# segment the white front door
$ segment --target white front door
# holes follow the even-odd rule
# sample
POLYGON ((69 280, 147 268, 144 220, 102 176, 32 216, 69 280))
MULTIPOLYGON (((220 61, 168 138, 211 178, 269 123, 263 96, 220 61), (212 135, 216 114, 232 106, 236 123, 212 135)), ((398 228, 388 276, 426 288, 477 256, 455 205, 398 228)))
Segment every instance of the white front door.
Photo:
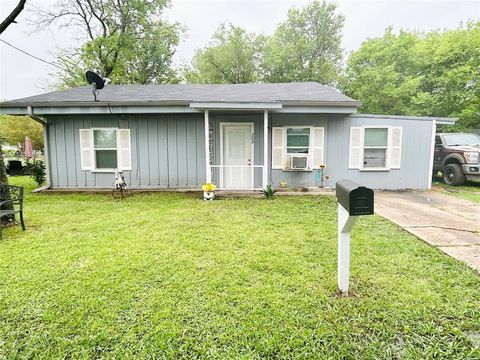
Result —
POLYGON ((253 189, 253 164, 253 123, 234 123, 236 124, 221 123, 222 140, 221 177, 221 182, 220 186, 225 189, 253 189))

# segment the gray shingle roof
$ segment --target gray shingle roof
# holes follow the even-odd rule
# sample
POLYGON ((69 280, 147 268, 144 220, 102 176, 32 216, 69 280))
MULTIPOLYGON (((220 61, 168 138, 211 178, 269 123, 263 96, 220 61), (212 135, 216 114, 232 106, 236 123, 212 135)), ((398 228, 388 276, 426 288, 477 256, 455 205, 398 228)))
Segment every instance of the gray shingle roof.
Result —
MULTIPOLYGON (((315 82, 307 82, 303 83, 262 83, 248 84, 202 85, 181 84, 169 85, 108 85, 101 90, 98 97, 101 103, 149 105, 158 104, 188 104, 192 102, 211 102, 264 103, 279 103, 291 105, 309 104, 347 106, 358 106, 359 104, 356 100, 344 95, 335 89, 315 82)), ((38 105, 61 106, 90 104, 94 101, 90 86, 84 86, 14 100, 0 104, 0 107, 15 106, 38 105)))

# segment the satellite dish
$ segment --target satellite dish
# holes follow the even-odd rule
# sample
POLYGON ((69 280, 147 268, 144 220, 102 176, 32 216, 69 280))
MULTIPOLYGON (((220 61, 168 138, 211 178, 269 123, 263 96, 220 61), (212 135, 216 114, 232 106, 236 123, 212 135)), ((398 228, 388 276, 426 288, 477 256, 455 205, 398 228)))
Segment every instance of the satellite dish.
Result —
POLYGON ((88 82, 92 87, 92 92, 94 96, 94 101, 98 101, 97 97, 98 93, 98 89, 99 90, 103 89, 107 82, 100 76, 98 72, 92 71, 88 70, 90 71, 86 71, 85 76, 88 82))

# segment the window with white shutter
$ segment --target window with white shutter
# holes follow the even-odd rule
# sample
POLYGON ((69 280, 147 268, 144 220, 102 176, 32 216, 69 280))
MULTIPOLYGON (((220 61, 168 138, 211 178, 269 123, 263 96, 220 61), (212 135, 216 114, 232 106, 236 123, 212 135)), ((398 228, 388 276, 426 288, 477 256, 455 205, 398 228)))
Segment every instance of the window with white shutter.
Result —
POLYGON ((402 131, 402 127, 390 127, 386 126, 382 127, 367 126, 365 127, 350 127, 350 134, 349 168, 353 169, 370 170, 382 170, 399 169, 401 165, 402 131))
POLYGON ((130 129, 103 128, 95 128, 91 129, 80 129, 81 162, 82 170, 88 170, 96 172, 112 172, 116 170, 131 170, 131 154, 130 129))
POLYGON ((272 169, 290 169, 292 157, 299 158, 304 158, 304 162, 307 168, 301 170, 318 169, 324 162, 324 127, 296 126, 290 126, 288 127, 272 127, 272 169))

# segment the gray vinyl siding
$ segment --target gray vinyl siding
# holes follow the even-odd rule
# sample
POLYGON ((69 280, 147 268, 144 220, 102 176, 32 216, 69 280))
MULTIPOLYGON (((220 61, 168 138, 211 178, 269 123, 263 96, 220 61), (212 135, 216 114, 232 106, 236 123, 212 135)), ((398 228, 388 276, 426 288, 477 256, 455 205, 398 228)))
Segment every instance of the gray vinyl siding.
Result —
POLYGON ((131 143, 132 171, 123 171, 128 185, 132 188, 199 188, 205 181, 204 132, 203 114, 157 114, 153 115, 130 115, 126 116, 112 115, 108 116, 100 115, 82 115, 48 116, 48 134, 51 182, 53 188, 112 188, 114 181, 114 173, 101 173, 81 170, 80 155, 79 130, 95 127, 112 127, 130 129, 131 143))
MULTIPOLYGON (((331 178, 325 181, 325 186, 334 187, 337 180, 349 179, 375 189, 427 189, 430 175, 429 169, 431 148, 432 120, 379 118, 362 117, 358 115, 351 116, 331 115, 281 114, 272 114, 272 126, 301 125, 325 126, 325 162, 327 166, 325 173, 331 178), (403 128, 402 135, 402 153, 401 168, 387 171, 363 171, 348 168, 349 155, 350 127, 371 125, 388 126, 399 126, 403 128)), ((306 187, 317 186, 315 178, 315 172, 310 171, 304 172, 290 172, 279 170, 271 170, 271 181, 274 186, 278 186, 281 181, 285 181, 289 187, 306 187)))
MULTIPOLYGON (((81 170, 79 130, 95 127, 114 127, 130 129, 131 143, 132 171, 123 171, 130 188, 199 188, 205 181, 204 114, 105 115, 57 115, 48 117, 48 137, 51 183, 53 188, 112 188, 114 180, 113 173, 98 173, 81 170)), ((324 162, 328 165, 325 174, 331 178, 325 181, 324 186, 334 187, 337 180, 350 179, 375 189, 424 189, 428 188, 432 121, 417 119, 373 118, 359 115, 349 116, 338 114, 293 114, 271 113, 268 128, 292 125, 325 127, 324 162), (402 163, 400 169, 385 171, 361 171, 348 168, 350 127, 367 125, 390 126, 399 126, 403 127, 402 142, 402 163)), ((263 165, 263 113, 232 112, 224 113, 211 111, 210 116, 210 126, 213 155, 213 164, 220 164, 220 122, 254 122, 254 165, 263 165)), ((277 188, 282 180, 290 187, 317 187, 314 171, 284 171, 271 169, 271 155, 269 155, 269 182, 277 188)), ((254 187, 261 187, 261 168, 255 170, 254 187)), ((212 180, 219 184, 218 174, 214 172, 212 180)), ((271 151, 271 130, 269 136, 269 151, 271 151)))

